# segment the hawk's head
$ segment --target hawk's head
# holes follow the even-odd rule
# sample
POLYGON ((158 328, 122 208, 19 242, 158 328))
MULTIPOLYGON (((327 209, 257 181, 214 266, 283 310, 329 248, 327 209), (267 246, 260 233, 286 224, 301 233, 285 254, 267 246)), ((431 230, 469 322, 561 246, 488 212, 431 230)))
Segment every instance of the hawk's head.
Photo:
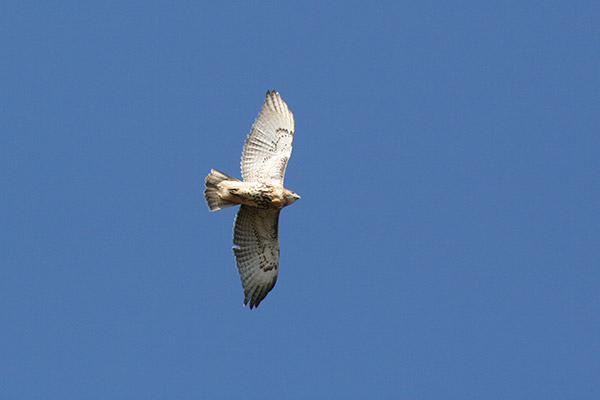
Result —
POLYGON ((287 189, 284 189, 284 198, 285 206, 289 205, 296 201, 296 200, 300 199, 300 196, 296 193, 287 189))

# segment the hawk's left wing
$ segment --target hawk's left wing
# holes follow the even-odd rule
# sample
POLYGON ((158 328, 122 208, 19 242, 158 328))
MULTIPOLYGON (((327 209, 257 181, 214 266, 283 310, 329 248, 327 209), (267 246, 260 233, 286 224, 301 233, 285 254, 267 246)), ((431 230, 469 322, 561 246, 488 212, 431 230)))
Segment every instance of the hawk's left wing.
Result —
POLYGON ((250 308, 257 307, 275 285, 277 279, 279 256, 278 224, 279 210, 260 209, 242 204, 235 218, 233 243, 237 245, 233 247, 238 269, 245 295, 244 305, 250 303, 250 308))
POLYGON ((275 90, 267 92, 264 104, 246 140, 243 151, 241 165, 243 181, 260 182, 279 186, 283 186, 284 176, 288 161, 291 155, 294 130, 294 116, 279 94, 275 90))

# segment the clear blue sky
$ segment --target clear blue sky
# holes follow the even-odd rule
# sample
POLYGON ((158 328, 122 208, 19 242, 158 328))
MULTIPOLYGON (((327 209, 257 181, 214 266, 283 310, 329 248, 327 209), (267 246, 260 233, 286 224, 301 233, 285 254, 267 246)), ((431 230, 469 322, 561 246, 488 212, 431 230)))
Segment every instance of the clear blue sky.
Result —
POLYGON ((0 11, 0 209, 0 398, 7 399, 591 399, 600 397, 600 10, 598 1, 416 2, 238 2, 104 1, 4 2, 0 11), (296 136, 285 185, 303 198, 283 211, 280 222, 281 259, 278 284, 256 311, 246 308, 231 249, 234 208, 209 214, 202 195, 204 178, 212 167, 238 177, 242 145, 269 89, 278 89, 296 116, 296 136))

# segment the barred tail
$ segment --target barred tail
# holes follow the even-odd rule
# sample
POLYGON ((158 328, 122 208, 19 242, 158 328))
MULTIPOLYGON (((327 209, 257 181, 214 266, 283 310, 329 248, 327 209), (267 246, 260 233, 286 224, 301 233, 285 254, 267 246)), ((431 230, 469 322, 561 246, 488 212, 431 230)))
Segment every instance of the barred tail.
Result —
POLYGON ((215 211, 224 208, 236 205, 237 203, 225 200, 220 196, 218 185, 223 181, 238 181, 237 179, 227 175, 219 171, 212 169, 205 181, 206 188, 204 192, 205 197, 210 211, 215 211))

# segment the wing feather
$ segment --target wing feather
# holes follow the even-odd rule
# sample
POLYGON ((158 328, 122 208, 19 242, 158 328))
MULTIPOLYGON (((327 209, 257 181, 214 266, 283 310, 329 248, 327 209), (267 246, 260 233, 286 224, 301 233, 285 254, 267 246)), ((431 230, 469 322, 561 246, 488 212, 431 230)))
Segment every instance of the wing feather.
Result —
POLYGON ((267 92, 265 101, 261 110, 251 129, 244 146, 241 163, 242 176, 245 181, 259 182, 283 186, 285 171, 291 154, 294 131, 294 118, 286 103, 282 99, 279 93, 273 90, 267 92))
POLYGON ((235 218, 233 241, 235 245, 233 249, 236 259, 237 266, 245 296, 244 305, 250 304, 250 308, 257 307, 276 283, 278 271, 279 253, 278 226, 279 210, 260 209, 242 204, 235 218))

